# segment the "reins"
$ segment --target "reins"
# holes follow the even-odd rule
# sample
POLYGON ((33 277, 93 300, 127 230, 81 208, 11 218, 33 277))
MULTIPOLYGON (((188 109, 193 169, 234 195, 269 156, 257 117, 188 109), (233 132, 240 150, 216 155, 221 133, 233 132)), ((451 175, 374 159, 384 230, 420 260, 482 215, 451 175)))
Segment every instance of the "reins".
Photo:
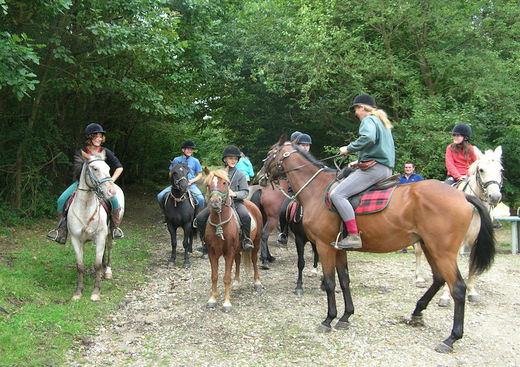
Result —
POLYGON ((78 190, 85 191, 94 191, 100 199, 104 199, 104 196, 101 191, 101 185, 106 182, 113 181, 113 177, 106 177, 99 180, 92 174, 90 167, 90 163, 97 161, 105 161, 99 158, 83 163, 86 167, 85 172, 85 182, 89 189, 88 190, 83 188, 78 187, 78 190), (93 186, 89 185, 87 181, 87 177, 95 185, 93 186))

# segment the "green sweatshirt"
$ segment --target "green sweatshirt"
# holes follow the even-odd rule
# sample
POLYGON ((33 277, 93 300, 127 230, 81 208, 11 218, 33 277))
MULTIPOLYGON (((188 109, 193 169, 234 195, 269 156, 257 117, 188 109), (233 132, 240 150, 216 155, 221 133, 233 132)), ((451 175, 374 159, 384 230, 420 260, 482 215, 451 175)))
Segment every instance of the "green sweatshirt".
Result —
POLYGON ((378 117, 372 115, 364 118, 361 122, 359 129, 359 137, 347 146, 348 152, 358 152, 358 161, 365 161, 374 160, 390 168, 393 168, 395 164, 395 151, 393 138, 390 130, 385 127, 383 123, 378 117))

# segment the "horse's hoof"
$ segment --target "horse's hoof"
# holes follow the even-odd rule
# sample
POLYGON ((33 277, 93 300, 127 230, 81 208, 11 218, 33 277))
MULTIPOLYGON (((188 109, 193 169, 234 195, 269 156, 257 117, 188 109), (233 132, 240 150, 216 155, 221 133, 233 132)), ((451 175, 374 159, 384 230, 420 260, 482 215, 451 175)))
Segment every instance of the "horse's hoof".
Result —
POLYGON ((413 314, 408 324, 414 327, 420 327, 425 326, 424 319, 423 321, 423 316, 413 316, 413 314))
POLYGON ((91 301, 99 301, 100 299, 100 295, 98 294, 92 294, 90 298, 91 301))
POLYGON ((436 351, 440 353, 452 353, 454 348, 448 345, 443 342, 442 342, 435 348, 435 352, 436 351))
POLYGON ((261 269, 265 270, 269 270, 270 268, 268 264, 267 263, 267 262, 263 263, 262 263, 260 267, 261 269))
POLYGON ((110 280, 114 278, 113 277, 112 273, 106 273, 105 271, 104 277, 106 280, 110 280))
POLYGON ((72 298, 73 301, 77 301, 81 299, 82 295, 80 294, 74 294, 72 298))
POLYGON ((170 268, 174 267, 175 263, 174 261, 170 261, 169 263, 168 261, 168 267, 170 268))
POLYGON ((421 288, 426 288, 427 286, 427 285, 425 281, 416 281, 416 287, 421 288))
POLYGON ((214 309, 216 306, 216 302, 208 302, 206 306, 206 307, 210 309, 214 309))
POLYGON ((480 296, 478 295, 468 295, 468 301, 474 303, 480 303, 480 296))
POLYGON ((255 291, 259 291, 263 290, 263 287, 261 283, 255 283, 254 285, 254 289, 255 291))
POLYGON ((303 290, 299 288, 297 288, 294 290, 294 294, 298 296, 302 296, 303 294, 303 290))
POLYGON ((331 331, 331 326, 329 325, 320 324, 317 329, 317 332, 322 333, 327 333, 331 331))
POLYGON ((441 298, 440 300, 439 298, 438 305, 440 307, 448 307, 450 306, 450 302, 449 299, 445 299, 441 298))
POLYGON ((185 263, 184 266, 185 269, 189 269, 191 265, 189 263, 185 263))
POLYGON ((267 259, 267 261, 271 263, 274 262, 275 262, 276 258, 272 256, 268 256, 267 259))
POLYGON ((349 325, 350 325, 348 321, 338 321, 335 326, 335 329, 340 330, 344 330, 348 329, 349 325))
POLYGON ((227 313, 231 312, 232 307, 230 306, 223 306, 222 309, 223 312, 227 313))

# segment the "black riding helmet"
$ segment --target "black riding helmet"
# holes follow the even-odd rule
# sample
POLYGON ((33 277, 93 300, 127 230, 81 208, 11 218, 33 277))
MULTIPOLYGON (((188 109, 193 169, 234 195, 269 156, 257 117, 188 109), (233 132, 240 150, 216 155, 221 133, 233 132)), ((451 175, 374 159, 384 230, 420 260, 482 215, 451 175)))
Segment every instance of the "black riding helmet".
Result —
POLYGON ((350 107, 350 111, 354 111, 354 107, 358 105, 366 105, 375 108, 377 108, 375 100, 371 95, 366 94, 362 94, 355 97, 353 103, 350 107))
POLYGON ((471 127, 469 125, 462 123, 463 124, 458 124, 454 127, 452 131, 452 135, 457 134, 461 135, 467 138, 468 141, 471 137, 472 133, 471 127))
POLYGON ((181 149, 189 148, 194 149, 196 149, 195 143, 193 141, 189 140, 184 140, 181 145, 181 149))
POLYGON ((88 125, 87 126, 85 129, 85 136, 87 137, 92 134, 100 133, 105 134, 105 132, 101 126, 102 125, 100 125, 96 123, 92 123, 88 125))
POLYGON ((240 158, 241 156, 241 152, 239 148, 233 145, 231 145, 224 148, 222 155, 222 160, 224 163, 224 158, 227 157, 231 157, 229 156, 240 158))

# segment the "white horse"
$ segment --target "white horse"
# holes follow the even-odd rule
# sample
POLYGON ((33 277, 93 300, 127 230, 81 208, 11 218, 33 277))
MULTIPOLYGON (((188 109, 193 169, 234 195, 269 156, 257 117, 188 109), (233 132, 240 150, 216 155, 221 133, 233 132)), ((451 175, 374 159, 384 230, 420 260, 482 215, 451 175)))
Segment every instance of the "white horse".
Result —
MULTIPOLYGON (((468 171, 468 179, 460 182, 455 187, 471 195, 479 197, 488 209, 492 220, 493 218, 492 211, 502 198, 501 191, 503 179, 502 175, 503 169, 501 162, 502 151, 502 147, 498 146, 495 150, 488 150, 483 154, 478 148, 474 147, 477 159, 470 167, 468 171)), ((466 246, 470 246, 474 241, 479 231, 480 223, 474 216, 468 231, 461 245, 460 255, 462 255, 466 246)), ((415 243, 416 269, 416 287, 426 287, 426 283, 421 273, 421 256, 423 252, 422 248, 419 243, 415 243)), ((468 301, 473 302, 479 302, 480 298, 474 287, 474 272, 469 268, 468 279, 466 283, 467 289, 468 301)), ((448 290, 445 289, 439 301, 439 306, 444 307, 450 305, 450 296, 448 290)))
POLYGON ((100 299, 101 278, 104 274, 106 279, 112 279, 111 262, 111 252, 113 244, 112 235, 109 236, 108 246, 104 246, 109 233, 108 216, 102 204, 103 199, 110 200, 116 195, 122 209, 120 213, 121 220, 124 213, 124 195, 121 189, 113 181, 110 175, 110 169, 105 160, 105 151, 100 153, 88 154, 83 152, 82 167, 78 187, 75 196, 67 214, 67 220, 68 230, 71 235, 71 242, 75 251, 78 275, 78 283, 72 299, 77 301, 82 297, 83 283, 83 276, 85 268, 83 260, 84 246, 85 242, 92 240, 96 246, 95 270, 96 274, 94 288, 90 300, 95 301, 100 299))

